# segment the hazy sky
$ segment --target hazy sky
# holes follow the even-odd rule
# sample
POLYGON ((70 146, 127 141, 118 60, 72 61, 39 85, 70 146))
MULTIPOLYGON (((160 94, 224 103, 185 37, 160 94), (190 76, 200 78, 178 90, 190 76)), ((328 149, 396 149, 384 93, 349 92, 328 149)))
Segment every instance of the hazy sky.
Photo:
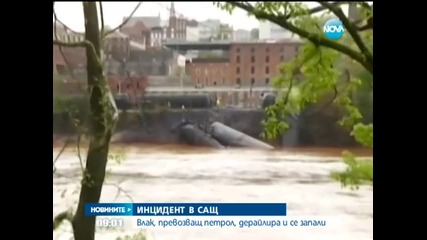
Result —
MULTIPOLYGON (((237 9, 231 15, 224 11, 213 5, 213 2, 175 2, 175 8, 176 14, 182 14, 188 19, 194 19, 200 21, 208 19, 220 19, 223 23, 227 23, 232 25, 234 29, 245 29, 249 30, 253 28, 258 27, 259 23, 254 17, 248 17, 244 11, 237 9)), ((55 10, 59 19, 69 27, 77 31, 84 31, 84 25, 82 3, 80 2, 55 2, 55 10)), ((121 23, 123 18, 131 13, 138 2, 103 2, 104 17, 105 24, 111 27, 115 27, 121 23)), ((156 16, 160 13, 162 19, 168 19, 171 2, 143 2, 139 9, 135 12, 134 16, 156 16)))

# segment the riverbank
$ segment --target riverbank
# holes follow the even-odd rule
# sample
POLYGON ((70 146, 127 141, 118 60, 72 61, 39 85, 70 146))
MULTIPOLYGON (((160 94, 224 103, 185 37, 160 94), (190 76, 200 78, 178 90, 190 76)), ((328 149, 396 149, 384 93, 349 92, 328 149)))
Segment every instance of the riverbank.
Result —
MULTIPOLYGON (((190 109, 182 110, 166 109, 155 111, 144 111, 138 112, 132 111, 120 113, 119 121, 112 139, 112 143, 138 143, 175 144, 180 143, 177 135, 170 130, 184 118, 207 130, 211 123, 217 121, 257 139, 265 140, 260 138, 260 135, 263 131, 262 121, 265 117, 265 112, 261 109, 219 108, 212 108, 210 109, 190 109)), ((277 146, 288 146, 292 147, 301 146, 344 147, 350 147, 356 145, 353 139, 346 130, 337 125, 338 116, 324 112, 310 117, 301 117, 296 120, 292 119, 289 121, 293 127, 281 137, 275 141, 268 143, 277 146)), ((53 114, 53 130, 54 140, 71 136, 76 134, 75 129, 67 114, 53 114)))

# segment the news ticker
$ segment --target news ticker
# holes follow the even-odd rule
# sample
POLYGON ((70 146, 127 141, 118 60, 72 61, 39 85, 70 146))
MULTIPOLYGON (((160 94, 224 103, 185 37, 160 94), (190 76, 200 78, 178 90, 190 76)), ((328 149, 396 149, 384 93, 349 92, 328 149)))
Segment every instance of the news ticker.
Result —
POLYGON ((268 228, 281 229, 287 228, 291 229, 302 228, 320 228, 331 227, 339 225, 340 223, 339 219, 334 218, 316 217, 296 217, 274 216, 129 216, 125 217, 97 217, 96 226, 100 228, 113 229, 124 229, 129 227, 133 228, 150 229, 181 228, 234 228, 241 229, 245 228, 250 229, 268 228))
POLYGON ((85 206, 85 215, 88 216, 169 216, 183 217, 206 216, 278 216, 284 217, 287 213, 287 203, 87 203, 85 206))

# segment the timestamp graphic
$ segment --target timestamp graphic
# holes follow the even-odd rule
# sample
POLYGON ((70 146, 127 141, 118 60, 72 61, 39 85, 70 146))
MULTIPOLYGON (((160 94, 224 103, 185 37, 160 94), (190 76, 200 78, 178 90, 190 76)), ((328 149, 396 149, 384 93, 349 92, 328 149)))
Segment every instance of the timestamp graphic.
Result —
POLYGON ((109 218, 97 217, 96 222, 96 227, 105 228, 120 228, 124 226, 124 222, 123 218, 109 218))

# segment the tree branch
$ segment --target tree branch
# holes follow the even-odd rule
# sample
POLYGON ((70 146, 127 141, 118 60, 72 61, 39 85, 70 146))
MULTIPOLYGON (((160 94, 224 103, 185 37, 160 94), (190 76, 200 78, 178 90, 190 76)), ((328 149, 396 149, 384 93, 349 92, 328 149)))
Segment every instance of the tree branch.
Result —
POLYGON ((73 33, 78 34, 82 34, 74 30, 69 27, 64 23, 60 20, 58 19, 54 8, 55 4, 55 1, 53 1, 53 12, 55 21, 54 23, 56 28, 56 24, 57 22, 59 23, 63 26, 65 30, 68 30, 73 33))
POLYGON ((96 52, 94 47, 92 43, 86 40, 84 41, 72 43, 69 43, 56 40, 53 40, 53 45, 55 45, 67 47, 83 47, 91 49, 92 53, 92 54, 96 54, 93 56, 96 56, 99 60, 98 54, 96 52))
POLYGON ((371 65, 373 64, 373 56, 369 49, 368 48, 364 43, 359 33, 358 32, 357 27, 352 23, 351 23, 349 19, 343 12, 340 7, 335 6, 330 3, 326 2, 317 2, 321 5, 328 9, 336 15, 342 22, 345 27, 345 28, 353 39, 368 63, 371 65))
POLYGON ((248 4, 244 4, 240 2, 228 2, 228 3, 245 11, 254 15, 258 19, 268 20, 302 37, 307 39, 317 45, 331 48, 348 56, 354 60, 358 62, 367 70, 373 74, 373 66, 365 59, 364 55, 343 44, 330 40, 318 34, 311 33, 300 28, 286 21, 286 18, 281 17, 269 14, 261 11, 257 11, 254 7, 248 4))
POLYGON ((339 93, 338 92, 337 86, 334 86, 333 89, 333 95, 329 101, 328 101, 320 107, 313 111, 306 114, 303 114, 304 117, 310 117, 314 115, 318 114, 322 112, 329 106, 334 102, 337 97, 339 93))
MULTIPOLYGON (((74 80, 75 78, 74 72, 63 50, 62 46, 58 46, 59 51, 61 55, 64 60, 66 66, 70 75, 74 80)), ((67 28, 68 27, 64 24, 58 19, 54 8, 53 7, 54 25, 54 35, 55 39, 53 40, 58 40, 57 29, 57 22, 59 22, 65 27, 63 28, 67 28)), ((52 4, 55 5, 55 2, 52 4)))
POLYGON ((81 156, 81 150, 80 146, 81 140, 81 134, 78 134, 77 141, 77 155, 79 159, 79 161, 82 173, 84 173, 85 168, 84 167, 83 160, 81 156))
MULTIPOLYGON (((327 8, 323 6, 318 6, 311 9, 307 12, 302 13, 300 14, 288 15, 287 14, 286 19, 288 19, 292 17, 299 17, 303 16, 310 15, 321 12, 325 10, 327 10, 327 8)), ((331 4, 338 7, 345 4, 349 4, 349 2, 336 2, 331 4)))
POLYGON ((101 1, 99 1, 100 14, 101 24, 101 36, 103 36, 104 32, 104 30, 105 26, 104 21, 103 6, 101 1))
POLYGON ((117 184, 113 183, 104 182, 105 185, 108 185, 113 186, 117 188, 117 191, 116 196, 115 196, 113 201, 116 201, 120 194, 121 193, 122 193, 133 203, 134 201, 131 195, 125 190, 117 184))
MULTIPOLYGON (((67 60, 62 50, 61 51, 61 47, 81 47, 90 48, 95 55, 93 56, 98 56, 92 43, 86 40, 80 42, 70 43, 59 41, 57 36, 56 29, 56 21, 60 22, 59 21, 56 14, 55 10, 53 8, 54 20, 55 18, 54 32, 55 38, 53 41, 53 45, 55 45, 59 46, 61 54, 63 55, 64 60, 69 68, 67 61, 67 60)), ((67 26, 63 24, 65 28, 69 28, 67 26)), ((54 7, 55 3, 55 1, 53 4, 54 7)))
POLYGON ((53 162, 53 173, 55 173, 56 169, 55 164, 58 160, 62 154, 63 153, 70 142, 69 139, 67 139, 64 144, 60 151, 57 155, 53 162))
POLYGON ((129 20, 131 19, 142 3, 143 2, 138 2, 138 3, 133 10, 129 16, 118 26, 109 31, 105 32, 102 36, 103 38, 107 36, 112 33, 113 33, 121 28, 125 25, 126 25, 129 20))
POLYGON ((73 219, 73 214, 69 211, 64 211, 55 216, 53 220, 53 230, 57 229, 64 220, 68 220, 71 224, 73 219))
POLYGON ((60 40, 53 40, 53 45, 55 45, 65 47, 87 47, 90 43, 86 41, 76 42, 71 43, 59 41, 60 40))

